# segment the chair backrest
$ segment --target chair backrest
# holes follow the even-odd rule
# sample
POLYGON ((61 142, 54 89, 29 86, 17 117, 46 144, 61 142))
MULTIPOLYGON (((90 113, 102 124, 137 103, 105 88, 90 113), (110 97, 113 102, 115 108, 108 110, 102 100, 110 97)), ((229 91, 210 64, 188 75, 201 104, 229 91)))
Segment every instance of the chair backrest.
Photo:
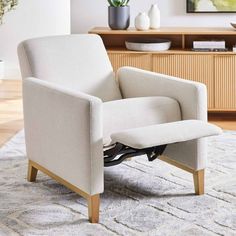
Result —
POLYGON ((18 47, 18 53, 22 76, 23 78, 30 77, 34 77, 56 83, 64 87, 82 92, 99 97, 104 101, 109 101, 122 98, 114 77, 113 70, 106 51, 101 38, 99 36, 90 34, 81 34, 79 35, 74 35, 56 36, 41 38, 27 40, 21 43, 18 47))

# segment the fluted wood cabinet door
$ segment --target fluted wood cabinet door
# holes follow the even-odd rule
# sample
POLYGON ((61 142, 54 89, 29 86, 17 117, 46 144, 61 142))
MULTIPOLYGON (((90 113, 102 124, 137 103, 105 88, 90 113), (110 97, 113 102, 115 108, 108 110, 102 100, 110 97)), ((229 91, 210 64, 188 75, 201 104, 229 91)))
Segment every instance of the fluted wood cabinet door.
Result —
POLYGON ((215 103, 216 109, 223 110, 225 110, 236 109, 236 56, 234 55, 216 55, 215 58, 215 92, 216 96, 215 103))
POLYGON ((119 53, 111 52, 113 53, 108 53, 108 54, 114 70, 116 72, 120 67, 125 66, 130 66, 135 67, 146 70, 151 70, 152 68, 152 57, 150 54, 134 53, 119 53))
POLYGON ((205 54, 206 55, 196 54, 162 54, 158 55, 153 55, 153 71, 173 76, 176 76, 184 79, 191 80, 199 82, 206 84, 208 91, 208 109, 214 109, 214 56, 205 54))

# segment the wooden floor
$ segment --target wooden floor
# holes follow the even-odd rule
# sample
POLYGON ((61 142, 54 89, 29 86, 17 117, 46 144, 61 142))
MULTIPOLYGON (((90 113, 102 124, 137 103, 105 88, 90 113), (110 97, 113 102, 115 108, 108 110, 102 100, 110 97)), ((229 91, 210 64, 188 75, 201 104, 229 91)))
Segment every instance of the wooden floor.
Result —
POLYGON ((0 147, 20 130, 23 128, 22 100, 22 96, 21 81, 19 80, 0 80, 0 147))
MULTIPOLYGON (((23 128, 22 95, 21 80, 0 80, 0 147, 19 131, 23 128)), ((220 126, 222 128, 228 130, 236 130, 236 113, 232 114, 233 113, 210 113, 209 118, 210 122, 220 126)))

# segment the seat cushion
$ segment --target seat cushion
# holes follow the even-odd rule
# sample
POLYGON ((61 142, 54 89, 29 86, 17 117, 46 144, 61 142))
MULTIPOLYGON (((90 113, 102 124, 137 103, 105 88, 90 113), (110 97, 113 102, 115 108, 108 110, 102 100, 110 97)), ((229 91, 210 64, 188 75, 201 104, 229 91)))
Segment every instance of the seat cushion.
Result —
POLYGON ((188 141, 205 137, 221 134, 222 130, 218 127, 212 124, 198 120, 184 120, 180 121, 144 127, 132 129, 130 129, 116 133, 111 134, 112 143, 121 143, 127 146, 137 149, 141 149, 163 145, 175 143, 188 141))
POLYGON ((159 124, 177 121, 181 120, 181 113, 179 103, 175 100, 171 98, 167 97, 157 97, 142 97, 125 99, 107 102, 103 103, 103 123, 104 141, 104 145, 108 145, 111 141, 110 135, 113 133, 122 131, 128 129, 142 127, 150 125, 159 124))

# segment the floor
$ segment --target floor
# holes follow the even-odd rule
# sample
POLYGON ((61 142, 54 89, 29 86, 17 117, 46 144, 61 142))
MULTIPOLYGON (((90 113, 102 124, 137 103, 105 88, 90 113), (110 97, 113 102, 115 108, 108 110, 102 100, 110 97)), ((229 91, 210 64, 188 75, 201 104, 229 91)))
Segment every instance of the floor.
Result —
POLYGON ((16 138, 0 154, 1 165, 0 170, 0 235, 20 235, 24 236, 41 235, 68 236, 83 235, 110 236, 114 235, 127 236, 158 236, 169 235, 192 236, 236 236, 235 211, 236 213, 235 195, 236 191, 235 132, 225 132, 221 135, 209 138, 208 147, 208 167, 206 171, 206 194, 201 196, 194 195, 193 180, 191 174, 158 160, 154 162, 148 162, 145 156, 139 157, 112 168, 104 168, 104 192, 101 196, 100 219, 100 224, 89 224, 87 219, 88 215, 86 203, 84 199, 40 172, 35 183, 26 182, 27 159, 25 154, 23 133, 18 134, 16 138))
POLYGON ((23 128, 23 118, 22 99, 22 95, 21 81, 19 80, 0 80, 0 147, 20 130, 23 128))
MULTIPOLYGON (((21 80, 0 80, 0 147, 12 137, 20 130, 23 128, 23 120, 22 97, 22 85, 21 80)), ((229 130, 236 130, 236 113, 210 113, 209 118, 210 122, 214 123, 224 129, 229 130)))

